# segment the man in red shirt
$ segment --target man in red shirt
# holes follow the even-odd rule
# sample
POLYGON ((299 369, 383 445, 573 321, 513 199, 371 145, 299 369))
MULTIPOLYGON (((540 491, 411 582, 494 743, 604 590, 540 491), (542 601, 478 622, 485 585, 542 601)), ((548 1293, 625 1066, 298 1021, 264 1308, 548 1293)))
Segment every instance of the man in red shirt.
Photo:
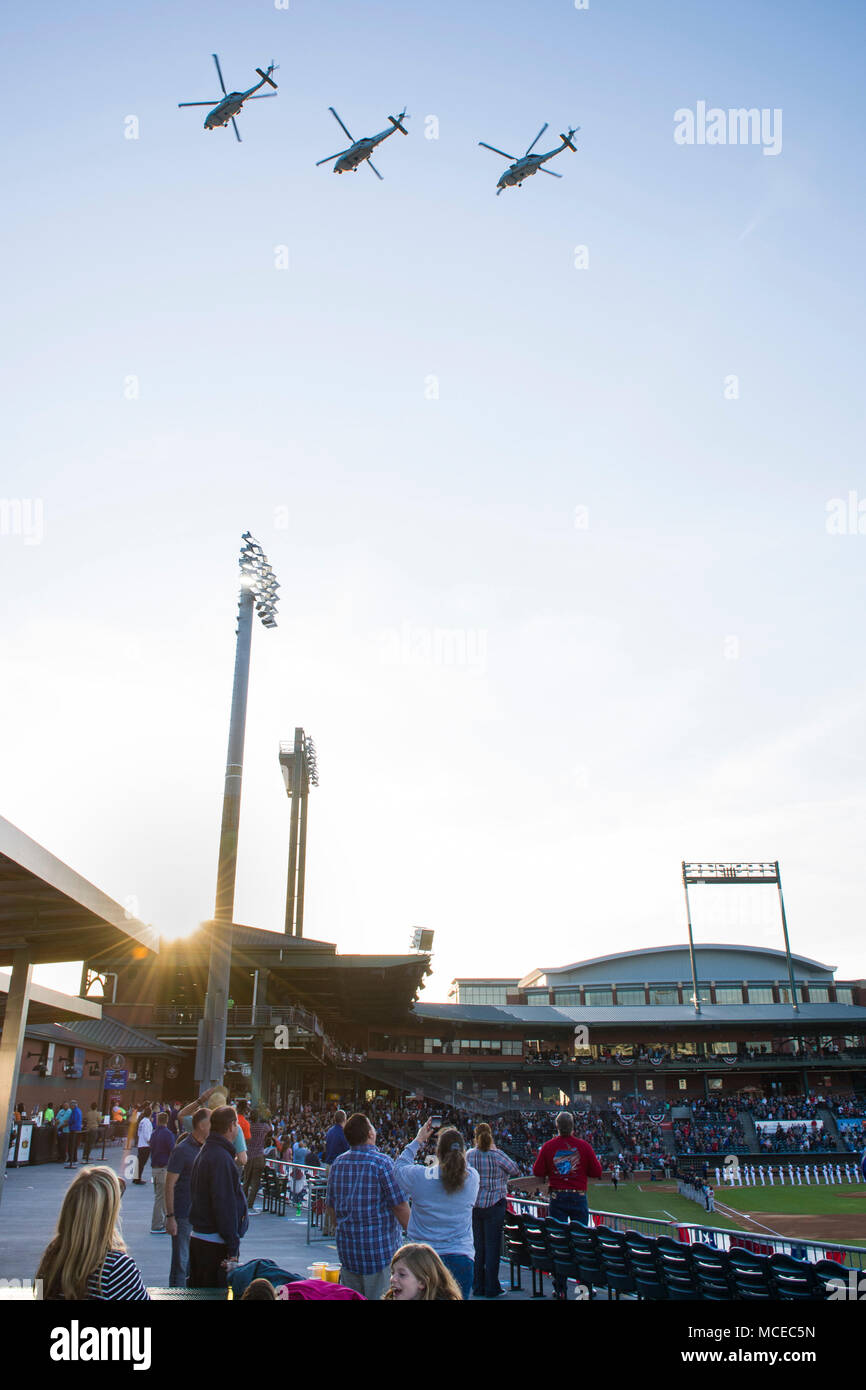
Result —
POLYGON ((574 1137, 574 1118, 570 1112, 561 1112, 556 1118, 557 1135, 542 1146, 533 1167, 533 1174, 546 1181, 550 1203, 550 1218, 565 1223, 574 1220, 586 1225, 588 1221, 587 1180, 601 1178, 602 1172, 597 1156, 589 1143, 574 1137))

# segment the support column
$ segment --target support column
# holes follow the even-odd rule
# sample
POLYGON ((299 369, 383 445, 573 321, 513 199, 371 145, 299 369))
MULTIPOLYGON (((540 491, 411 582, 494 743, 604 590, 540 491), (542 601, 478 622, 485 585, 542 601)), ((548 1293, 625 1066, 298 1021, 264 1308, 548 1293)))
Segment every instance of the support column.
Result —
POLYGON ((258 1032, 254 1037, 253 1061, 251 1082, 252 1104, 255 1109, 261 1105, 262 1095, 263 1038, 258 1032))
POLYGON ((22 948, 14 951, 12 970, 0 1045, 0 1143, 2 1147, 0 1158, 0 1195, 1 1201, 5 1177, 9 1137, 19 1081, 20 1066, 29 1005, 32 971, 32 958, 30 948, 22 948))

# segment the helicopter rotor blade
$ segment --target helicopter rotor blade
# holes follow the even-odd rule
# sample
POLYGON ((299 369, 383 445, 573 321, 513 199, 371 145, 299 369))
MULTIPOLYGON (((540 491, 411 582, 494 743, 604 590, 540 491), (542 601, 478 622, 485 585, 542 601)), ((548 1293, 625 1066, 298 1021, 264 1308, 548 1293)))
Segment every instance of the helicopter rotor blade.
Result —
POLYGON ((227 95, 227 91, 222 74, 218 57, 216 54, 211 54, 215 63, 217 72, 218 74, 223 95, 227 95))
POLYGON ((347 150, 342 150, 331 156, 316 162, 316 167, 330 162, 341 157, 341 156, 349 152, 347 150))
POLYGON ((380 181, 383 181, 383 177, 376 167, 372 163, 368 156, 366 161, 371 169, 380 181))
POLYGON ((353 145, 355 143, 354 138, 349 131, 333 107, 329 107, 329 110, 353 145))
POLYGON ((484 142, 478 142, 480 146, 488 149, 512 161, 516 160, 517 157, 503 151, 484 142))
POLYGON ((220 103, 218 98, 212 101, 207 101, 180 103, 179 102, 178 107, 204 106, 215 106, 220 103))
POLYGON ((533 141, 527 149, 524 155, 528 155, 547 128, 549 123, 545 122, 541 129, 533 141))
POLYGON ((242 142, 234 116, 231 119, 231 124, 234 130, 235 135, 238 142, 242 142))
POLYGON ((269 99, 273 98, 278 94, 271 92, 269 93, 262 93, 245 98, 245 100, 269 99))
POLYGON ((550 176, 558 178, 562 178, 563 176, 551 170, 547 170, 543 165, 539 166, 541 171, 550 176))

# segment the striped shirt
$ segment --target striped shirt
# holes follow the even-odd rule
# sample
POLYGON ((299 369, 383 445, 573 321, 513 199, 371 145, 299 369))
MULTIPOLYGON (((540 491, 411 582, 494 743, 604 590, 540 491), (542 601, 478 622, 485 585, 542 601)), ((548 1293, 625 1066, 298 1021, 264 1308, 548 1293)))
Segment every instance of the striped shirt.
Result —
POLYGON ((100 1285, 100 1270, 95 1270, 88 1279, 86 1298, 104 1301, 128 1300, 137 1301, 149 1300, 149 1295, 136 1264, 128 1254, 118 1251, 109 1251, 101 1269, 101 1289, 100 1285))
POLYGON ((508 1155, 497 1149, 483 1151, 477 1148, 473 1148, 466 1153, 466 1164, 478 1172, 480 1180, 479 1192, 474 1206, 487 1209, 507 1197, 507 1179, 520 1175, 520 1168, 508 1155))

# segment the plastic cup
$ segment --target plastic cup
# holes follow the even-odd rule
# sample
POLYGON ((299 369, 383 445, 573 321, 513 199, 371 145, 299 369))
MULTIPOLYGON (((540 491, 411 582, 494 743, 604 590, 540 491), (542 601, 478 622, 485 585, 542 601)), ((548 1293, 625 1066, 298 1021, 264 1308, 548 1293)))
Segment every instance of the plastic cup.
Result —
POLYGON ((335 1265, 329 1264, 325 1266, 324 1278, 326 1282, 339 1283, 341 1270, 341 1265, 335 1265))
POLYGON ((312 1279, 324 1281, 326 1277, 326 1272, 327 1266, 325 1261, 313 1262, 308 1268, 312 1279))

